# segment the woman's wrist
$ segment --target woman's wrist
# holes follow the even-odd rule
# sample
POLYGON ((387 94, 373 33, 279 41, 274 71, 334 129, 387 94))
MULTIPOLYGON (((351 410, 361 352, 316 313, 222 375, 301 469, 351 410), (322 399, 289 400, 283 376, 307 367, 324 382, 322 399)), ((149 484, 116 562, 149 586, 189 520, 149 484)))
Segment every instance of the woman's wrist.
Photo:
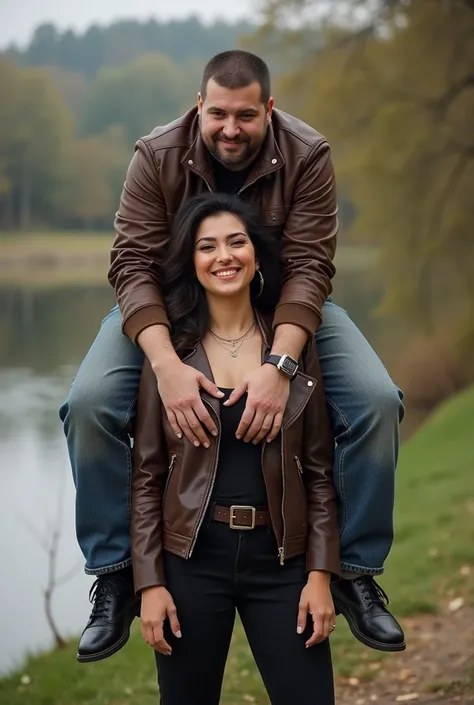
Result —
POLYGON ((313 570, 308 573, 308 582, 314 582, 326 584, 330 583, 331 573, 327 571, 317 570, 313 570))

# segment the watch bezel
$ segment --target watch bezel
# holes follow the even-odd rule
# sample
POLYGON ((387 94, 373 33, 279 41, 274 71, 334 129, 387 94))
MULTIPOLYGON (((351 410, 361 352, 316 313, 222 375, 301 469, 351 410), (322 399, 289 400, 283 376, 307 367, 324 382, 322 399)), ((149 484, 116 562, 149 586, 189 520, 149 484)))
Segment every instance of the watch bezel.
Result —
POLYGON ((280 357, 280 361, 276 364, 278 369, 292 379, 295 376, 298 370, 298 362, 289 355, 285 354, 280 357))

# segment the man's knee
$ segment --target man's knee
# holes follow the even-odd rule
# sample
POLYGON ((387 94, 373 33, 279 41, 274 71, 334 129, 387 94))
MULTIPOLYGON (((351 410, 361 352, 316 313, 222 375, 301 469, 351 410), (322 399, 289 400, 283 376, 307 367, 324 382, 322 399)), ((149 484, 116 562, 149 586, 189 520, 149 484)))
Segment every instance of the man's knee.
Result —
POLYGON ((366 399, 367 408, 366 412, 375 423, 388 425, 399 424, 402 420, 404 415, 403 396, 402 392, 392 381, 387 375, 385 379, 381 380, 370 386, 366 399))
POLYGON ((119 396, 119 390, 114 388, 106 378, 89 380, 79 377, 74 382, 70 390, 68 397, 60 409, 59 415, 65 426, 66 433, 72 424, 79 428, 90 429, 99 427, 115 433, 118 426, 123 424, 124 420, 120 418, 120 411, 117 407, 117 400, 119 396))

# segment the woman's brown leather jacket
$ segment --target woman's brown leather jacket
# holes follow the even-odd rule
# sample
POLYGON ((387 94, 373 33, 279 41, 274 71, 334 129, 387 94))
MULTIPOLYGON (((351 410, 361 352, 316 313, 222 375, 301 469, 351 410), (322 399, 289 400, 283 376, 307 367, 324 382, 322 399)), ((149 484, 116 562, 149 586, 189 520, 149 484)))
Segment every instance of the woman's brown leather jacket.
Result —
MULTIPOLYGON (((218 428, 218 437, 210 437, 210 448, 194 447, 185 437, 178 439, 168 421, 157 390, 156 378, 150 364, 146 360, 140 379, 133 462, 131 531, 133 564, 136 590, 166 584, 162 556, 163 548, 186 559, 191 556, 210 500, 218 464, 220 436, 219 401, 202 391, 202 398, 218 428)), ((307 345, 300 361, 300 370, 291 385, 281 431, 275 440, 268 444, 262 444, 262 468, 267 491, 270 516, 279 551, 275 557, 282 565, 285 560, 306 552, 307 570, 322 570, 338 574, 340 569, 336 502, 332 474, 334 444, 329 425, 319 363, 313 341, 307 345)), ((209 363, 203 347, 199 346, 182 361, 213 379, 209 363)), ((272 334, 271 322, 257 316, 262 335, 262 361, 270 351, 272 334)))

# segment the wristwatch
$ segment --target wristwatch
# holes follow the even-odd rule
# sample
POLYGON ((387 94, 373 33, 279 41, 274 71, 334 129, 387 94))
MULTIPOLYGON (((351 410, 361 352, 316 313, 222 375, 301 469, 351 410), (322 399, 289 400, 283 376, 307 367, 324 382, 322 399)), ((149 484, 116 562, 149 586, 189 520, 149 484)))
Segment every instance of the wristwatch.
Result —
POLYGON ((288 355, 284 354, 283 356, 272 354, 266 358, 265 362, 274 365, 289 378, 292 379, 294 378, 298 370, 298 362, 288 355))

